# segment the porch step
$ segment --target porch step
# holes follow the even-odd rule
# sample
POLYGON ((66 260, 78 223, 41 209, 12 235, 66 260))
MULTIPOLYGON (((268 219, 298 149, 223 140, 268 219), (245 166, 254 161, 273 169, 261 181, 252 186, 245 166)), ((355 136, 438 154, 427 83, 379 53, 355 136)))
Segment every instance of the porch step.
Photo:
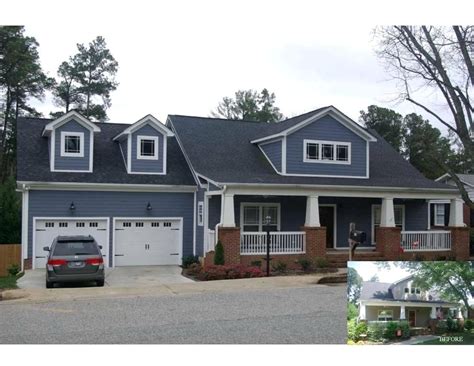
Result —
MULTIPOLYGON (((326 257, 329 262, 329 266, 335 268, 347 268, 347 262, 349 259, 349 253, 345 251, 344 252, 336 251, 328 251, 326 257)), ((372 251, 357 251, 352 259, 354 261, 382 261, 384 260, 383 256, 380 252, 372 251)))

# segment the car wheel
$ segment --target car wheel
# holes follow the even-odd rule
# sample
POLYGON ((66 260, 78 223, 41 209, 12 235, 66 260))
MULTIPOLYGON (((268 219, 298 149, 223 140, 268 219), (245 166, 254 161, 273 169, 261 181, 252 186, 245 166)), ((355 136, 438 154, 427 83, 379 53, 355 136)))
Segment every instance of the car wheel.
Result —
POLYGON ((100 280, 96 281, 98 287, 102 287, 104 286, 104 282, 106 281, 103 280, 100 280))
POLYGON ((49 281, 46 280, 46 288, 49 288, 47 289, 52 288, 53 288, 53 283, 49 281))

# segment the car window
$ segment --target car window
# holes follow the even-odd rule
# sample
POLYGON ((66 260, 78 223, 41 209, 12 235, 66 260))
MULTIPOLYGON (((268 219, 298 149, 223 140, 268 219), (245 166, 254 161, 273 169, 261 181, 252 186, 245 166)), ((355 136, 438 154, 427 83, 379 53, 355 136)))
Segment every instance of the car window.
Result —
POLYGON ((94 242, 57 242, 53 252, 54 256, 80 255, 94 255, 99 254, 99 250, 97 246, 94 242))

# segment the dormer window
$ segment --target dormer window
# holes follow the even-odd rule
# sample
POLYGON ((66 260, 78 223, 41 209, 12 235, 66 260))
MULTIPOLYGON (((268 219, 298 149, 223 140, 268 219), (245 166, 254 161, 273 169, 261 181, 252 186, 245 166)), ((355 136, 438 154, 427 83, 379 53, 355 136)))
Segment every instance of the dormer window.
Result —
POLYGON ((137 159, 152 160, 158 160, 158 137, 154 136, 137 136, 137 159))
POLYGON ((61 157, 84 157, 84 133, 80 132, 70 132, 63 131, 61 134, 61 157))
POLYGON ((350 164, 351 156, 351 143, 345 142, 326 141, 316 140, 304 140, 304 153, 303 160, 304 162, 319 163, 348 164, 350 164))

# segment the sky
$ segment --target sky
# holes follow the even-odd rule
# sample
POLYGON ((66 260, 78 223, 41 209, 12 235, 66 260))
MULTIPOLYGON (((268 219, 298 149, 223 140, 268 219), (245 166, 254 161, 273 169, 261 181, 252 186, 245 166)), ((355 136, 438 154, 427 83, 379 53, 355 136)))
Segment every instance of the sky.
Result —
POLYGON ((365 261, 361 261, 357 262, 353 261, 348 263, 348 267, 356 269, 359 274, 363 279, 365 281, 369 281, 375 274, 379 278, 379 282, 391 283, 409 276, 411 274, 404 269, 398 267, 388 262, 389 268, 382 268, 376 265, 376 262, 365 261))
MULTIPOLYGON (((111 52, 120 65, 116 80, 121 84, 112 94, 112 106, 107 113, 111 122, 133 123, 149 113, 164 122, 168 114, 208 116, 224 96, 232 96, 238 89, 268 89, 276 94, 276 104, 285 116, 290 117, 327 105, 333 105, 355 120, 359 119, 359 111, 372 104, 392 108, 403 114, 423 112, 408 102, 394 103, 399 89, 374 52, 376 44, 372 33, 375 26, 388 21, 381 16, 364 19, 361 3, 335 1, 325 7, 315 2, 295 1, 287 2, 271 1, 188 1, 156 2, 137 0, 133 2, 84 0, 72 10, 64 7, 64 2, 53 1, 29 2, 18 0, 12 7, 22 6, 27 12, 10 12, 11 21, 3 20, 0 24, 24 24, 28 35, 35 36, 40 45, 39 52, 43 68, 51 76, 56 76, 57 67, 77 51, 76 43, 87 43, 99 35, 104 36, 111 52), (43 4, 49 4, 47 13, 43 4)), ((51 110, 57 110, 49 95, 42 101, 35 101, 33 105, 47 116, 51 110)))

